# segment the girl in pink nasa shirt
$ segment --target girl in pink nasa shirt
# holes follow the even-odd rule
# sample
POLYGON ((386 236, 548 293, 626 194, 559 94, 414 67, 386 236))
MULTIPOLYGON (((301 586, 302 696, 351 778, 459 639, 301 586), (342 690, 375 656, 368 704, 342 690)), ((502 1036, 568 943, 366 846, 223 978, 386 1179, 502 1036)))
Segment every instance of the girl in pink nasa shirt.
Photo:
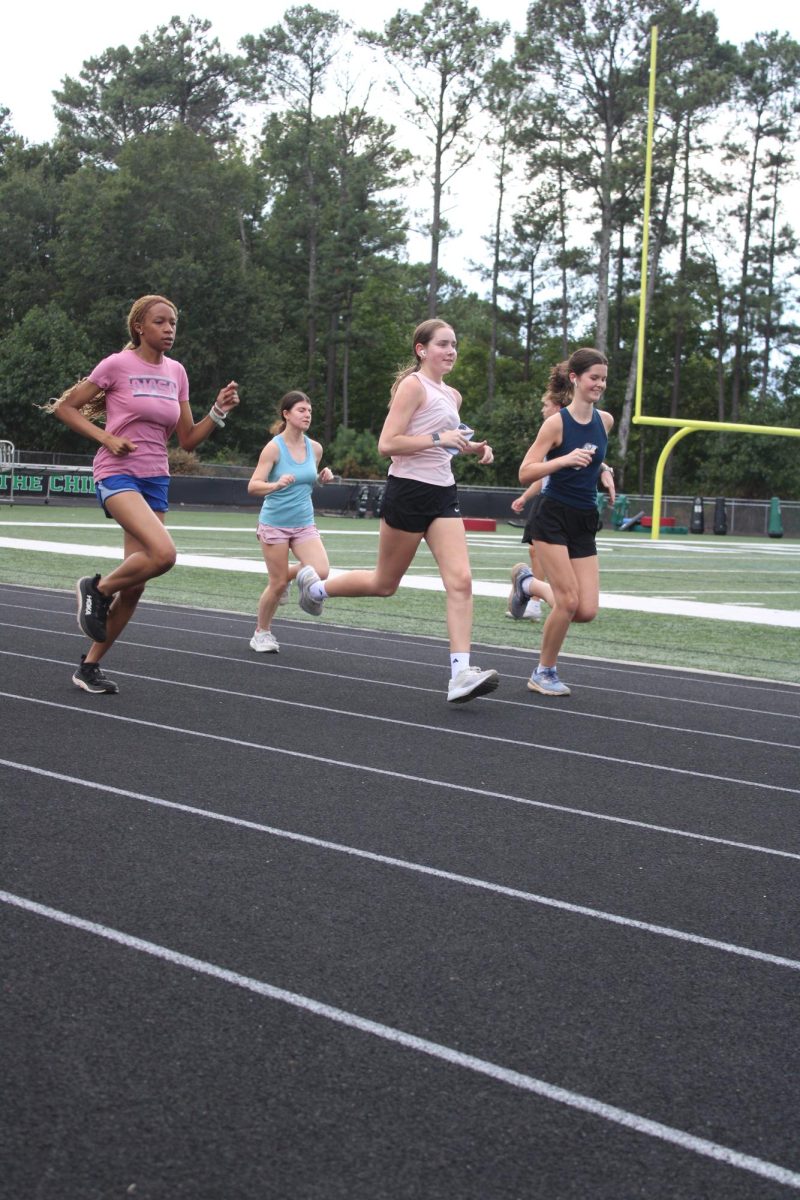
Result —
POLYGON ((128 623, 149 580, 168 571, 176 561, 175 545, 164 526, 169 480, 167 441, 174 431, 183 450, 193 450, 205 440, 239 402, 236 382, 221 389, 209 413, 195 424, 190 407, 187 375, 182 365, 167 357, 175 339, 178 311, 172 302, 157 294, 139 298, 128 313, 129 342, 123 350, 101 361, 89 376, 64 393, 50 409, 65 425, 101 444, 93 464, 97 497, 107 517, 116 521, 124 531, 124 561, 108 574, 82 578, 77 584, 79 626, 93 642, 72 677, 75 685, 91 693, 117 693, 119 687, 101 672, 100 661, 128 623), (105 425, 94 423, 104 412, 105 425))

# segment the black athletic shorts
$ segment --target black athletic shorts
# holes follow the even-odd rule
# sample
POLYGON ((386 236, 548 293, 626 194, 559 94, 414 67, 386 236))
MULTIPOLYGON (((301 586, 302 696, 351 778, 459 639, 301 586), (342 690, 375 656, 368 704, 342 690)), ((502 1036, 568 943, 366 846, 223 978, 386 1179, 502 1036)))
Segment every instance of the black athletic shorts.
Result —
POLYGON ((389 526, 406 532, 425 533, 432 522, 439 518, 461 518, 456 485, 438 486, 414 480, 389 475, 383 500, 381 515, 389 526))
POLYGON ((568 547, 569 558, 585 558, 597 555, 595 537, 598 527, 599 519, 597 509, 584 510, 571 507, 544 495, 531 522, 532 528, 533 540, 568 547))
POLYGON ((521 539, 522 543, 531 544, 533 540, 533 523, 543 496, 543 492, 539 492, 532 498, 528 516, 521 539))

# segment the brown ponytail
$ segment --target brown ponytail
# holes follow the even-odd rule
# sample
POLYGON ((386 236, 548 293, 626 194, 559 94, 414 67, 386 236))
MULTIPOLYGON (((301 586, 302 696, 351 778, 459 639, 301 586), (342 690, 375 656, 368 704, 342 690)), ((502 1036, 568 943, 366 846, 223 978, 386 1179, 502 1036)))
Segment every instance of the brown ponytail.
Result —
POLYGON ((548 389, 553 401, 564 406, 571 401, 574 390, 574 386, 570 378, 570 374, 580 375, 595 365, 609 365, 606 356, 601 352, 593 348, 585 347, 574 351, 569 359, 565 360, 553 367, 550 373, 548 389))

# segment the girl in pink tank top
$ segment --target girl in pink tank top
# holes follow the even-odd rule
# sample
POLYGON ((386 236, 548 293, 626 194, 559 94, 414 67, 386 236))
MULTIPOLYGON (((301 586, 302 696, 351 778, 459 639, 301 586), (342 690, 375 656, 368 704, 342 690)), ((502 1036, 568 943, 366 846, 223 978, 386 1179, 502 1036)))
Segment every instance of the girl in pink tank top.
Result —
POLYGON ((349 571, 322 582, 311 565, 303 567, 297 575, 300 608, 318 616, 326 599, 337 596, 391 596, 397 591, 422 539, 426 540, 438 566, 446 594, 447 620, 450 645, 451 678, 447 698, 451 702, 461 703, 496 690, 499 680, 496 670, 482 670, 470 663, 472 620, 472 583, 465 534, 451 462, 455 453, 475 453, 484 465, 493 462, 492 448, 484 441, 470 441, 472 431, 460 421, 461 395, 443 381, 456 362, 456 339, 453 329, 443 321, 431 318, 418 326, 413 335, 413 361, 399 373, 393 386, 389 410, 379 440, 379 451, 392 459, 383 501, 378 556, 374 570, 349 571))

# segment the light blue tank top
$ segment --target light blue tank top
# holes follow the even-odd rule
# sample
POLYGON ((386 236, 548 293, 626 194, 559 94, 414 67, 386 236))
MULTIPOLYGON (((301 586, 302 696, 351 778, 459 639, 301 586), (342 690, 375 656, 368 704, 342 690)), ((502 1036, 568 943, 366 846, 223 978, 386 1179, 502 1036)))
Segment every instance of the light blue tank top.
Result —
POLYGON ((259 517, 260 523, 281 528, 296 528, 314 523, 314 514, 311 494, 318 475, 316 460, 310 439, 304 435, 306 455, 302 463, 296 462, 290 454, 280 433, 274 439, 278 449, 278 458, 266 481, 274 483, 284 474, 293 474, 296 482, 286 488, 271 493, 264 498, 259 517))

